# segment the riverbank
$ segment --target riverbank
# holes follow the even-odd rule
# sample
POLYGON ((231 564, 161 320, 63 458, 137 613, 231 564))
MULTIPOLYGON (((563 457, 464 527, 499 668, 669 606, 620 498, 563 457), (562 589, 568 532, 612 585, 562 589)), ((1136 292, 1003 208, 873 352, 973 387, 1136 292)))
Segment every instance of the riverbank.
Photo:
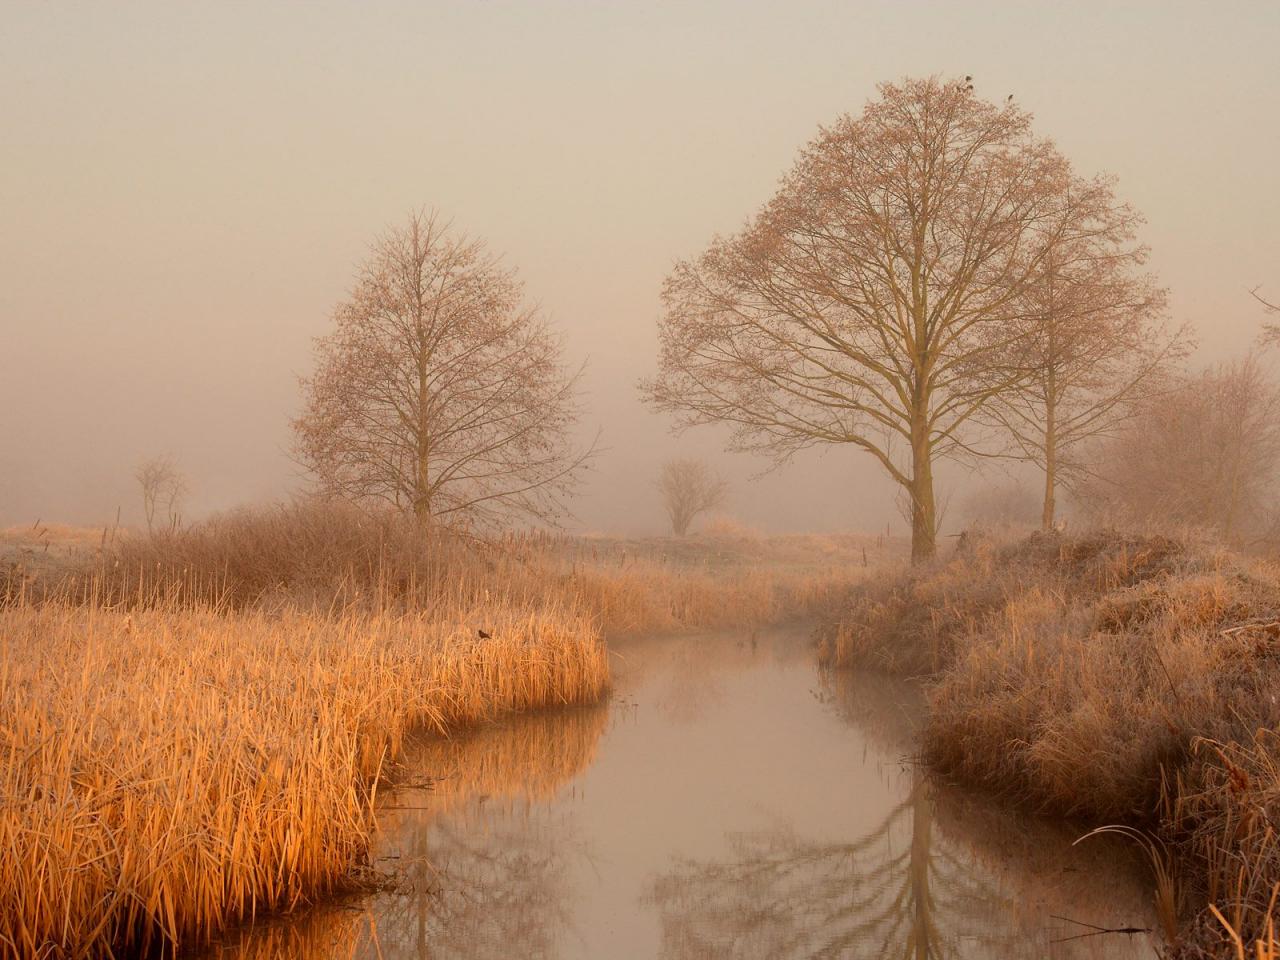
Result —
POLYGON ((1079 538, 1037 535, 1018 543, 999 544, 967 536, 952 557, 929 567, 869 580, 823 631, 821 656, 832 666, 866 665, 929 677, 929 717, 922 734, 923 753, 936 768, 952 776, 996 789, 1015 802, 1100 825, 1122 823, 1143 830, 1162 877, 1157 893, 1166 932, 1179 957, 1237 956, 1236 946, 1270 938, 1280 874, 1275 825, 1280 822, 1280 757, 1275 734, 1280 715, 1274 691, 1280 687, 1280 574, 1270 565, 1174 538, 1097 535, 1079 538))
POLYGON ((287 909, 359 880, 372 831, 374 801, 384 769, 398 758, 407 731, 424 728, 446 733, 522 709, 598 700, 608 683, 607 657, 598 632, 569 610, 494 607, 464 612, 449 624, 413 616, 275 614, 159 609, 129 611, 49 605, 0 608, 0 711, 5 716, 0 855, 0 953, 11 956, 139 954, 203 942, 230 924, 270 910, 287 909))
POLYGON ((363 879, 376 795, 412 729, 449 733, 516 711, 599 700, 610 682, 605 635, 762 624, 826 610, 865 570, 817 552, 812 561, 770 565, 740 559, 769 546, 702 545, 699 563, 635 556, 636 548, 531 534, 480 541, 406 525, 391 517, 307 503, 231 514, 164 537, 108 534, 68 555, 36 545, 0 571, 0 788, 11 799, 0 812, 0 876, 18 879, 0 891, 0 957, 54 954, 101 956, 198 946, 244 918, 309 902, 363 879))
POLYGON ((693 958, 968 956, 1073 960, 1155 960, 1146 933, 1071 941, 1091 924, 1144 930, 1154 925, 1142 863, 1112 837, 1072 846, 1075 834, 1052 820, 1014 814, 983 794, 942 784, 911 761, 924 708, 918 685, 864 672, 816 670, 807 629, 790 627, 634 637, 616 643, 610 703, 520 716, 405 754, 408 785, 381 794, 375 862, 398 875, 394 886, 232 932, 209 955, 220 960, 347 960, 354 956, 410 960, 422 957, 693 958), (446 778, 420 788, 417 775, 446 778))

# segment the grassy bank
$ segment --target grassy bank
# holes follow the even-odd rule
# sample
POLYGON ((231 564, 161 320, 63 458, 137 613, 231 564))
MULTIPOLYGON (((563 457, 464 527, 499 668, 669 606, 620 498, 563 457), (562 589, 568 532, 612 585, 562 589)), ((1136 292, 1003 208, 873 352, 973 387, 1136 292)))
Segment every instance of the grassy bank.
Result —
POLYGON ((598 700, 609 681, 604 634, 756 625, 825 610, 865 572, 847 558, 862 545, 843 543, 807 555, 793 542, 703 541, 695 548, 638 550, 637 544, 530 534, 481 541, 407 525, 396 518, 311 502, 230 514, 166 536, 82 535, 72 553, 36 527, 0 571, 0 874, 15 881, 0 886, 0 956, 107 956, 163 950, 205 942, 240 920, 306 902, 360 880, 380 784, 394 768, 410 730, 449 732, 517 710, 598 700), (772 550, 786 561, 758 566, 772 550))
POLYGON ((552 597, 575 605, 606 634, 748 627, 825 612, 871 569, 903 554, 904 544, 856 535, 762 537, 751 535, 634 540, 539 533, 512 534, 484 540, 422 530, 391 514, 367 513, 346 506, 305 502, 232 512, 175 533, 151 537, 112 531, 70 531, 64 536, 40 526, 0 536, 0 603, 52 599, 111 606, 208 606, 231 610, 300 608, 323 614, 355 607, 447 615, 456 608, 481 606, 498 598, 517 606, 537 606, 552 597))
POLYGON ((1004 546, 968 536, 946 563, 868 582, 824 633, 822 655, 833 665, 866 664, 930 676, 930 716, 922 736, 925 755, 936 767, 959 778, 988 785, 1027 805, 1093 822, 1134 824, 1155 837, 1154 857, 1175 869, 1175 881, 1161 888, 1167 925, 1184 956, 1237 954, 1229 924, 1253 956, 1253 941, 1269 937, 1280 868, 1275 829, 1280 820, 1280 772, 1274 731, 1280 718, 1280 577, 1273 566, 1169 538, 1098 535, 1081 538, 1039 536, 1004 546))
POLYGON ((598 699, 609 678, 605 650, 590 623, 565 608, 459 610, 448 622, 413 616, 277 614, 158 609, 126 612, 51 604, 0 609, 0 713, 4 715, 0 858, 0 952, 12 956, 121 954, 202 942, 230 923, 267 910, 291 907, 348 882, 366 854, 380 772, 399 755, 406 731, 423 726, 444 732, 520 709, 598 699), (494 636, 479 641, 477 624, 494 636))

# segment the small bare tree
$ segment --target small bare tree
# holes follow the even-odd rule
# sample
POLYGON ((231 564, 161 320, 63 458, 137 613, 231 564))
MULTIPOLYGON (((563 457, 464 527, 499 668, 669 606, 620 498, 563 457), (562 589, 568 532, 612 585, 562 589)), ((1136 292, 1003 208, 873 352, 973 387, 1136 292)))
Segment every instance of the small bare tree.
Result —
POLYGON ((145 519, 149 533, 155 533, 158 529, 175 530, 181 525, 181 509, 188 487, 185 479, 172 459, 167 456, 157 456, 143 462, 134 473, 141 489, 145 519))
POLYGON ((335 332, 317 340, 317 371, 304 383, 306 407, 294 424, 301 460, 315 473, 325 493, 357 501, 386 501, 418 517, 448 524, 485 525, 513 517, 555 521, 563 512, 563 498, 589 453, 576 450, 569 434, 576 418, 576 375, 565 370, 561 344, 536 308, 522 304, 522 287, 513 270, 502 267, 481 242, 456 233, 433 213, 420 213, 376 241, 349 298, 335 310, 335 332))
POLYGON ((1048 254, 1029 277, 1021 296, 1026 336, 1010 343, 1008 364, 1026 373, 991 399, 982 416, 1004 427, 1012 443, 1012 456, 1035 463, 1044 473, 1041 525, 1046 531, 1055 527, 1058 488, 1069 489, 1086 477, 1090 465, 1083 453, 1097 439, 1112 435, 1146 397, 1158 390, 1171 365, 1185 356, 1188 337, 1185 329, 1170 330, 1165 323, 1166 291, 1140 271, 1148 251, 1136 241, 1136 228, 1142 220, 1135 210, 1117 200, 1109 179, 1074 180, 1056 217, 1039 227, 1053 236, 1048 254))
MULTIPOLYGON (((1269 323, 1264 325, 1261 341, 1264 345, 1271 345, 1280 344, 1280 323, 1269 323)), ((1267 314, 1272 315, 1280 314, 1280 305, 1263 297, 1260 292, 1260 287, 1255 287, 1250 293, 1262 306, 1267 314)))
POLYGON ((1276 504, 1276 481, 1280 474, 1280 392, 1255 357, 1251 357, 1190 376, 1175 390, 1147 400, 1123 433, 1103 445, 1099 453, 1099 476, 1084 489, 1081 501, 1110 521, 1186 524, 1214 529, 1229 541, 1242 541, 1246 533, 1267 527, 1276 504))
POLYGON ((687 459, 670 460, 664 464, 657 484, 662 494, 673 532, 678 536, 685 536, 696 516, 722 504, 727 496, 728 488, 727 483, 718 477, 703 462, 687 459))
POLYGON ((676 414, 678 428, 716 422, 733 424, 732 448, 763 451, 782 459, 811 444, 849 443, 873 456, 905 492, 912 514, 912 556, 917 562, 935 555, 937 530, 934 469, 937 458, 966 452, 963 433, 990 399, 1023 374, 1007 365, 1007 346, 1026 332, 1020 327, 1022 287, 1042 271, 1070 180, 1069 166, 1052 144, 1032 136, 1029 115, 1008 101, 998 107, 976 98, 969 82, 949 83, 934 78, 884 85, 859 116, 847 116, 820 131, 765 208, 736 237, 716 239, 700 258, 678 264, 665 284, 659 374, 641 386, 657 409, 676 414))

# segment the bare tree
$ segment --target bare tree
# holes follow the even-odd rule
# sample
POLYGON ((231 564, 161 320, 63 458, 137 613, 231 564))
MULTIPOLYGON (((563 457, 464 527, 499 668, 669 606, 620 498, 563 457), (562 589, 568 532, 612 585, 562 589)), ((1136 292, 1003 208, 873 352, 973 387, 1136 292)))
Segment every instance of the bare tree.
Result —
POLYGON ((657 484, 662 494, 673 532, 678 536, 685 536, 694 519, 700 514, 721 505, 727 496, 728 488, 727 483, 718 477, 702 462, 688 459, 670 460, 664 464, 657 484))
MULTIPOLYGON (((1274 323, 1269 323, 1264 325, 1261 341, 1265 345, 1280 344, 1280 324, 1274 323)), ((1260 287, 1256 287, 1250 291, 1251 296, 1262 305, 1266 313, 1271 315, 1280 314, 1280 305, 1264 298, 1260 293, 1260 287)))
POLYGON ((1086 476, 1089 464, 1082 453, 1094 440, 1113 434, 1146 396, 1159 389, 1169 365, 1185 356, 1188 338, 1185 329, 1169 330, 1164 322, 1166 291, 1139 271, 1148 253, 1135 239, 1140 217, 1132 208, 1118 201, 1107 178, 1074 181, 1055 221, 1040 226, 1053 236, 1048 254, 1032 273, 1021 294, 1028 336, 1013 343, 1008 365, 1022 367, 1027 375, 993 397, 983 415, 1007 429, 1014 456, 1037 464, 1044 476, 1041 524, 1046 531, 1055 526, 1058 487, 1070 488, 1086 476))
POLYGON ((181 523, 181 509, 188 487, 185 479, 172 459, 167 456, 157 456, 143 462, 134 473, 140 486, 143 500, 145 520, 149 534, 159 529, 176 530, 181 523))
POLYGON ((1021 374, 1005 368, 1008 344, 1022 336, 1020 291, 1043 267, 1070 178, 1069 166, 1052 144, 1032 137, 1029 115, 1008 101, 999 108, 976 98, 969 83, 946 83, 935 78, 884 85, 859 117, 846 116, 819 133, 763 210, 737 236, 716 239, 699 258, 678 264, 665 284, 659 374, 641 386, 658 409, 676 414, 678 428, 713 422, 733 424, 732 449, 764 451, 782 460, 806 445, 849 443, 873 455, 910 498, 914 561, 936 553, 934 463, 939 457, 960 454, 970 445, 961 434, 987 402, 1021 374))
POLYGON ((1148 400, 1124 432, 1101 447, 1099 476, 1086 487, 1082 499, 1109 521, 1177 523, 1213 528, 1229 541, 1240 541, 1247 530, 1256 534, 1267 527, 1276 502, 1276 481, 1280 473, 1280 392, 1255 357, 1208 370, 1183 382, 1178 389, 1148 400))
POLYGON ((955 843, 938 830, 934 791, 917 764, 909 793, 867 834, 836 841, 810 840, 784 828, 729 836, 730 855, 721 860, 683 861, 658 878, 644 897, 658 908, 663 934, 662 956, 674 960, 751 957, 775 959, 869 955, 932 960, 957 956, 965 944, 982 943, 984 955, 1026 956, 1027 941, 1004 930, 998 920, 1016 898, 979 859, 973 844, 955 843))
POLYGON ((575 450, 569 434, 576 417, 576 375, 565 371, 561 344, 536 308, 522 304, 522 286, 513 270, 504 268, 481 242, 457 233, 432 212, 411 215, 404 227, 390 231, 375 243, 349 298, 335 309, 335 332, 317 340, 317 370, 304 384, 306 407, 294 424, 300 456, 327 493, 356 501, 381 500, 411 511, 420 520, 483 525, 514 516, 554 521, 562 514, 564 497, 588 454, 575 450))

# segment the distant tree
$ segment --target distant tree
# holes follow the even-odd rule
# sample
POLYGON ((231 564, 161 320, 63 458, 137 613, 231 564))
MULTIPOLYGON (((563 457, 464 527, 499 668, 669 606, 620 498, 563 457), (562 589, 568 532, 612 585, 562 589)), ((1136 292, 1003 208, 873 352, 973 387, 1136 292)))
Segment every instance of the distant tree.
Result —
POLYGON ((765 451, 781 460, 814 443, 848 443, 871 454, 905 492, 912 512, 912 556, 917 562, 935 555, 937 531, 933 465, 938 458, 967 451, 963 433, 983 407, 1019 374, 1007 367, 1007 347, 1019 337, 1023 287, 1043 271, 1070 177, 1068 164, 1051 143, 1032 136, 1029 115, 1009 101, 998 107, 974 97, 971 84, 930 79, 883 85, 859 117, 846 116, 819 132, 765 208, 737 236, 716 239, 701 257, 677 265, 665 284, 659 374, 641 386, 656 408, 676 415, 678 428, 717 422, 733 424, 732 449, 765 451))
MULTIPOLYGON (((1262 339, 1263 344, 1280 344, 1280 324, 1274 323, 1264 324, 1262 339)), ((1263 307, 1267 314, 1280 314, 1280 306, 1262 297, 1259 292, 1260 288, 1255 288, 1249 292, 1263 307)))
POLYGON ((1086 487, 1080 499, 1110 520, 1161 524, 1179 523, 1212 528, 1229 541, 1242 541, 1247 532, 1257 533, 1269 526, 1276 499, 1276 482, 1280 474, 1280 392, 1256 359, 1251 357, 1188 377, 1177 389, 1147 400, 1124 432, 1101 445, 1098 476, 1086 487))
POLYGON ((689 459, 669 460, 663 467, 658 483, 671 524, 673 532, 678 536, 686 535, 693 521, 698 515, 723 503, 727 495, 727 483, 715 475, 701 462, 689 459))
POLYGON ((135 475, 140 487, 143 501, 145 519, 149 533, 155 533, 157 529, 177 530, 181 523, 181 510, 183 501, 189 489, 185 479, 171 458, 166 456, 157 456, 143 462, 136 470, 135 475))
POLYGON ((1083 452, 1097 439, 1111 435, 1161 383, 1172 364, 1186 356, 1186 329, 1170 330, 1165 321, 1166 291, 1140 271, 1148 251, 1134 240, 1139 214, 1117 200, 1108 179, 1075 180, 1055 218, 1037 227, 1053 236, 1048 255, 1034 269, 1020 297, 1027 336, 1011 343, 1008 363, 1027 374, 995 395, 983 415, 1008 430, 1014 457, 1032 462, 1042 470, 1044 476, 1041 524, 1046 531, 1055 527, 1058 488, 1071 488, 1086 476, 1090 465, 1083 452))
POLYGON ((997 527, 1033 525, 1039 514, 1041 504, 1034 490, 1020 483, 1010 481, 1001 483, 986 483, 963 500, 962 511, 965 520, 974 524, 997 527))
POLYGON ((305 409, 294 423, 301 460, 315 473, 325 493, 357 501, 386 501, 424 520, 481 525, 512 517, 553 520, 561 515, 564 498, 588 454, 575 449, 569 434, 576 417, 576 375, 566 371, 560 343, 536 308, 522 304, 522 286, 513 270, 502 267, 481 242, 456 233, 433 213, 420 213, 376 241, 351 294, 334 312, 335 332, 317 340, 317 371, 304 383, 305 409))

